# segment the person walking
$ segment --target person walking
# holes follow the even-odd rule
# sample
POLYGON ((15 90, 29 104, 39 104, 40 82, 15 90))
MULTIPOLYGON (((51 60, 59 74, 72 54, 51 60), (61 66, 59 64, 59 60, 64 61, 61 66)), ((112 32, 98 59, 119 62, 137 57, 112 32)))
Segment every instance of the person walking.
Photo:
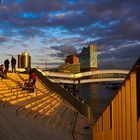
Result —
POLYGON ((16 60, 13 56, 11 59, 11 61, 12 73, 14 71, 15 73, 16 69, 15 67, 16 65, 16 60))
POLYGON ((7 58, 4 62, 5 68, 8 73, 9 67, 9 63, 10 63, 8 59, 7 58))

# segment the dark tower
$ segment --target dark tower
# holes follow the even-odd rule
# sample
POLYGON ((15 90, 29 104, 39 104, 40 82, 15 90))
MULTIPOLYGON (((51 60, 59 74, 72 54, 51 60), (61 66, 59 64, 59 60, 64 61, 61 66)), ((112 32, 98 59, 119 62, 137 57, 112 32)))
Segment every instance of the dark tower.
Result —
POLYGON ((30 54, 26 51, 21 54, 23 55, 18 55, 18 68, 32 67, 31 66, 31 56, 28 55, 30 54))
POLYGON ((23 68, 27 67, 31 67, 31 57, 30 57, 28 52, 26 50, 22 55, 22 66, 23 68))
POLYGON ((18 68, 22 68, 22 55, 18 55, 18 68))

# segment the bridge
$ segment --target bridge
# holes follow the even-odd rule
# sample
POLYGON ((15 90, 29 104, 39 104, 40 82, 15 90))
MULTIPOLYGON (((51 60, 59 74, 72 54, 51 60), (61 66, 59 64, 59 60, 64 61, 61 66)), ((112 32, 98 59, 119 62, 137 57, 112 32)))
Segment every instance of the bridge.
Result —
POLYGON ((118 82, 123 81, 127 76, 129 72, 128 70, 97 70, 98 71, 81 72, 83 73, 73 74, 63 73, 55 72, 45 71, 44 70, 43 75, 47 76, 47 77, 51 82, 55 83, 59 83, 74 84, 80 84, 78 83, 82 84, 86 83, 103 82, 114 82, 112 81, 118 82))

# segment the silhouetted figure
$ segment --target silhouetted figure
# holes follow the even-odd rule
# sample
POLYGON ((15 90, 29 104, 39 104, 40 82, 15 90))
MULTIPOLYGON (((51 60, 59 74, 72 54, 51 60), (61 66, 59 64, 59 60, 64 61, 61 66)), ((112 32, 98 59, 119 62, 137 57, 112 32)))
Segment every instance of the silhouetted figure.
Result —
POLYGON ((9 63, 10 63, 8 59, 7 58, 4 62, 5 68, 8 73, 9 67, 9 63))
POLYGON ((16 60, 13 56, 12 58, 11 61, 12 73, 14 71, 15 73, 16 69, 15 67, 16 65, 16 60))
POLYGON ((31 82, 32 78, 32 70, 30 68, 29 73, 29 79, 31 82))
POLYGON ((6 78, 6 71, 3 64, 1 65, 0 66, 0 77, 5 78, 6 78))
POLYGON ((37 76, 34 71, 33 69, 32 73, 31 78, 32 76, 33 84, 35 86, 37 76))

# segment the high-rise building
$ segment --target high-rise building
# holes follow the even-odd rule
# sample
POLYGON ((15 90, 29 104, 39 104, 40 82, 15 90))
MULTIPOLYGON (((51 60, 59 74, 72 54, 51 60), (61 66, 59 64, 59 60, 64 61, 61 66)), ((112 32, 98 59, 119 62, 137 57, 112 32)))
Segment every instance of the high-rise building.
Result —
POLYGON ((82 52, 79 54, 79 59, 80 63, 81 71, 96 70, 97 68, 97 54, 96 45, 94 44, 90 44, 87 48, 83 48, 82 52))
POLYGON ((27 51, 25 51, 21 54, 23 55, 18 55, 18 68, 32 67, 31 66, 31 57, 27 51))

